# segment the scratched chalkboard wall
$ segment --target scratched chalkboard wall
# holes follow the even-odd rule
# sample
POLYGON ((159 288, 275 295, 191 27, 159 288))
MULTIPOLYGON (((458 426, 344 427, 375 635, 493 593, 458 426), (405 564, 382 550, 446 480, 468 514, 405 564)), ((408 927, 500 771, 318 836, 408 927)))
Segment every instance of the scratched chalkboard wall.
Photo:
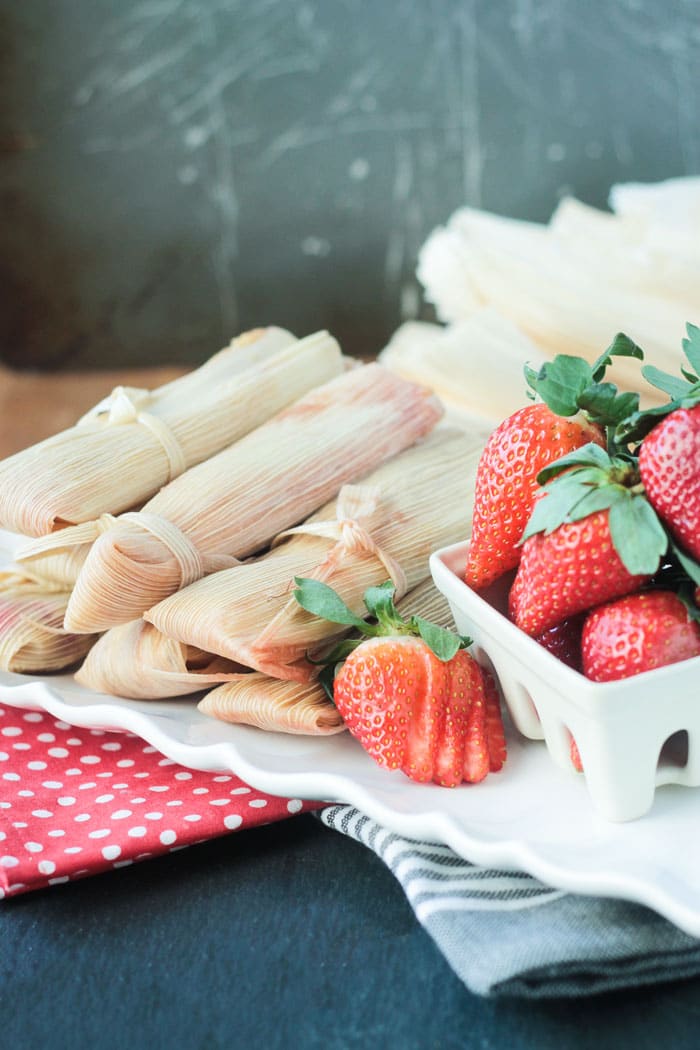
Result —
POLYGON ((695 0, 39 0, 0 0, 0 360, 22 367, 71 368, 170 361, 199 362, 241 328, 269 321, 288 325, 300 334, 326 325, 353 354, 376 351, 403 318, 427 315, 414 274, 417 250, 430 230, 463 202, 523 218, 546 219, 564 191, 603 206, 612 181, 652 180, 700 170, 700 4, 695 0))

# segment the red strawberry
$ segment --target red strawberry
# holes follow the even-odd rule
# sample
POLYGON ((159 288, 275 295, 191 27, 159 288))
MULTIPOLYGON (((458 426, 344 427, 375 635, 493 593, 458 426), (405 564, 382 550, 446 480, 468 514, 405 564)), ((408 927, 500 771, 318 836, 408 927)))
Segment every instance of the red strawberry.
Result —
POLYGON ((680 544, 700 561, 700 403, 691 408, 678 408, 662 419, 644 439, 639 450, 639 468, 648 499, 680 544))
POLYGON ((538 635, 535 640, 565 664, 580 672, 582 668, 581 647, 581 635, 584 619, 584 613, 575 617, 571 617, 552 627, 538 635))
POLYGON ((365 604, 378 623, 370 625, 354 615, 331 588, 317 580, 297 579, 296 600, 308 611, 335 622, 355 626, 366 636, 361 640, 344 642, 326 658, 332 669, 339 658, 345 660, 332 679, 332 697, 349 730, 380 765, 389 769, 401 769, 410 779, 453 787, 463 782, 478 782, 488 774, 491 764, 490 744, 493 740, 493 762, 499 769, 503 762, 505 746, 499 706, 494 707, 492 695, 485 690, 484 673, 478 663, 461 647, 469 641, 415 617, 403 622, 393 604, 393 587, 389 584, 365 592, 365 604))
POLYGON ((478 663, 462 649, 448 662, 441 662, 421 639, 408 637, 366 639, 347 659, 335 677, 333 692, 334 700, 349 730, 380 765, 390 769, 400 768, 411 779, 423 782, 432 780, 444 786, 455 786, 463 781, 477 782, 489 772, 489 756, 485 732, 485 704, 482 673, 478 663))
POLYGON ((507 750, 504 729, 501 712, 500 697, 494 678, 488 671, 482 669, 486 704, 486 733, 490 763, 490 772, 496 772, 501 769, 506 759, 507 750))
POLYGON ((700 655, 700 625, 689 617, 687 608, 678 596, 671 591, 653 590, 635 594, 600 606, 589 614, 584 625, 582 637, 583 670, 587 677, 599 683, 630 677, 642 672, 700 655))
POLYGON ((471 540, 465 578, 466 584, 477 589, 485 587, 519 563, 520 555, 519 542, 532 510, 538 492, 537 475, 546 466, 568 453, 590 442, 604 446, 604 437, 601 428, 580 418, 566 418, 554 414, 546 404, 537 403, 526 406, 507 418, 491 435, 482 454, 477 471, 471 540))
POLYGON ((583 772, 583 767, 578 747, 574 738, 572 737, 570 744, 570 755, 571 761, 576 771, 580 773, 583 772))
POLYGON ((523 543, 521 560, 510 595, 510 616, 521 629, 532 636, 537 636, 565 620, 596 605, 638 590, 650 578, 645 575, 633 575, 627 570, 612 543, 608 521, 609 511, 604 509, 579 520, 563 524, 550 533, 537 533, 523 543))

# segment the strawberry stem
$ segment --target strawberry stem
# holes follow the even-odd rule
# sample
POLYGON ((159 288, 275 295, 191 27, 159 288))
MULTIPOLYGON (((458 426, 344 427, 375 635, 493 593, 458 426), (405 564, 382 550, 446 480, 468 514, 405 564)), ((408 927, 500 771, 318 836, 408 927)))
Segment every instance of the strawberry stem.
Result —
POLYGON ((377 622, 370 623, 355 614, 331 587, 315 579, 295 577, 296 590, 292 593, 297 602, 308 612, 330 622, 356 628, 363 637, 343 640, 320 660, 314 660, 307 656, 310 662, 324 665, 335 664, 346 658, 352 650, 366 637, 395 636, 399 635, 420 637, 439 659, 446 662, 452 658, 458 650, 472 644, 471 639, 416 616, 405 620, 394 605, 395 587, 391 581, 366 589, 363 598, 369 616, 377 622))

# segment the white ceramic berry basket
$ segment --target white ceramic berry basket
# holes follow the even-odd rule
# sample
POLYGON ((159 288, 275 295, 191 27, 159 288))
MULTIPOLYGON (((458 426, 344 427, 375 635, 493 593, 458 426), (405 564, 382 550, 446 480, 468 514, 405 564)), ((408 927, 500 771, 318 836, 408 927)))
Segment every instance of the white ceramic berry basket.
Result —
POLYGON ((430 565, 435 584, 449 601, 458 631, 474 639, 472 651, 477 659, 494 670, 514 725, 526 738, 545 741, 553 761, 576 777, 570 754, 572 736, 576 740, 590 797, 597 811, 608 820, 621 822, 640 818, 652 808, 656 787, 668 784, 700 787, 700 657, 615 682, 595 684, 557 659, 504 616, 511 575, 478 594, 463 582, 468 547, 466 543, 445 548, 432 555, 430 565))

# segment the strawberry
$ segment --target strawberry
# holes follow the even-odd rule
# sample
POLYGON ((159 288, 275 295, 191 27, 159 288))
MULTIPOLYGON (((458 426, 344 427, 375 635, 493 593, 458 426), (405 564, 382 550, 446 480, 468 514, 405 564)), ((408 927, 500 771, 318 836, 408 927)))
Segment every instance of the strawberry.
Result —
POLYGON ((570 758, 575 770, 581 774, 583 771, 583 767, 578 747, 574 738, 572 736, 570 743, 570 758))
POLYGON ((581 418, 570 419, 555 415, 547 405, 539 403, 528 405, 507 418, 491 435, 481 456, 477 469, 471 539, 464 582, 477 589, 484 588, 518 564, 520 557, 519 541, 532 511, 538 491, 537 476, 540 470, 562 456, 590 442, 604 445, 604 437, 601 428, 581 418))
POLYGON ((377 623, 368 623, 354 615, 330 587, 313 579, 297 579, 296 600, 308 611, 332 621, 356 627, 364 637, 340 643, 325 659, 332 676, 321 675, 348 729, 378 764, 387 769, 400 769, 413 780, 453 787, 463 782, 478 783, 493 768, 501 768, 505 757, 505 740, 496 689, 478 663, 463 647, 470 641, 416 617, 402 621, 393 604, 394 587, 389 583, 366 591, 365 604, 377 623))
POLYGON ((566 665, 580 672, 582 668, 581 647, 581 635, 584 619, 584 613, 580 615, 566 619, 536 636, 535 640, 566 665))
POLYGON ((494 677, 487 671, 482 669, 483 673, 485 699, 486 733, 489 757, 489 767, 491 772, 500 771, 506 759, 507 749, 504 729, 501 711, 500 698, 494 677))
POLYGON ((582 634, 582 648, 583 670, 587 677, 599 683, 630 677, 645 671, 700 655, 700 624, 690 617, 686 604, 674 593, 664 590, 650 590, 599 606, 587 615, 582 634))
POLYGON ((696 558, 700 560, 700 403, 688 408, 677 408, 660 421, 643 440, 639 450, 639 470, 649 500, 676 540, 696 558))
POLYGON ((647 580, 650 574, 633 574, 628 571, 613 544, 610 531, 608 510, 602 510, 576 521, 564 523, 549 534, 536 533, 524 542, 520 565, 510 594, 509 615, 521 629, 532 636, 538 636, 563 621, 596 605, 639 589, 647 580))
POLYGON ((510 617, 527 633, 536 637, 558 624, 601 603, 637 590, 660 569, 668 547, 668 536, 644 495, 636 463, 629 454, 612 455, 591 443, 543 469, 537 477, 544 486, 524 533, 521 560, 509 597, 510 617))

